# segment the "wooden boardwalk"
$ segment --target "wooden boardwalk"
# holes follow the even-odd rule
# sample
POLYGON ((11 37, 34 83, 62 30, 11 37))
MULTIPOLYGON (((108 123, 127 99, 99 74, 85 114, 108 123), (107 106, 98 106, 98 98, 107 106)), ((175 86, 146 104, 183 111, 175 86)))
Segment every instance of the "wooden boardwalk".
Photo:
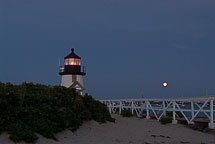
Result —
POLYGON ((206 97, 185 98, 173 99, 117 99, 103 100, 99 100, 103 103, 106 104, 108 108, 110 113, 117 113, 118 111, 119 115, 124 109, 130 109, 133 115, 134 114, 135 114, 139 117, 144 116, 148 119, 151 118, 155 118, 159 120, 163 117, 165 117, 167 113, 171 113, 172 117, 172 123, 175 124, 179 121, 186 121, 188 125, 189 124, 196 123, 208 123, 208 127, 211 129, 215 129, 214 116, 214 106, 215 100, 214 102, 215 97, 213 96, 210 96, 206 97))

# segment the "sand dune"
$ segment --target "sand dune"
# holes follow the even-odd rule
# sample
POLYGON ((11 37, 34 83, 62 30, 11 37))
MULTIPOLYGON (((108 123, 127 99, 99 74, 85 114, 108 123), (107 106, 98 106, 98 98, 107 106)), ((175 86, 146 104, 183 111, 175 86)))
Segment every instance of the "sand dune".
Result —
MULTIPOLYGON (((74 133, 68 130, 65 131, 56 135, 59 140, 58 142, 40 136, 40 139, 38 140, 38 144, 215 144, 215 134, 210 134, 204 133, 187 128, 185 125, 179 125, 181 124, 174 125, 170 124, 166 125, 161 125, 158 121, 154 120, 150 120, 134 118, 124 118, 117 115, 113 115, 116 119, 116 123, 99 124, 96 122, 92 121, 84 123, 82 127, 78 131, 74 133)), ((7 138, 8 134, 2 134, 0 137, 0 144, 14 144, 7 138)))

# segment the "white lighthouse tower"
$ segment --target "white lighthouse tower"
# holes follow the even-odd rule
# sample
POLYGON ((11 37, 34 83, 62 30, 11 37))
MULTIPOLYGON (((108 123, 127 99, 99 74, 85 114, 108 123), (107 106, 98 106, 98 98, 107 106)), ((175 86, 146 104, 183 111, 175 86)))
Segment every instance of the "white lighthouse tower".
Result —
POLYGON ((67 88, 72 88, 76 89, 77 92, 81 95, 85 94, 84 93, 84 87, 83 80, 83 76, 86 75, 86 68, 83 66, 81 66, 81 57, 80 57, 74 53, 74 48, 71 48, 72 52, 67 56, 64 59, 64 67, 60 67, 60 72, 58 73, 62 76, 61 85, 67 88))

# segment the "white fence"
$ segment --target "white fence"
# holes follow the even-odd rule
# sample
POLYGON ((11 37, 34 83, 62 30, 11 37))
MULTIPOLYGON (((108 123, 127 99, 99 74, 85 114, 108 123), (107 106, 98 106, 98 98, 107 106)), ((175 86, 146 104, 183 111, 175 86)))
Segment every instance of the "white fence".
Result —
POLYGON ((180 116, 177 114, 181 113, 188 124, 193 124, 194 120, 200 117, 200 116, 205 118, 203 119, 209 122, 208 123, 209 128, 213 129, 215 128, 214 119, 214 102, 215 96, 210 96, 206 97, 189 98, 171 99, 147 99, 149 98, 143 99, 117 99, 103 100, 99 100, 103 103, 106 104, 108 108, 110 113, 114 113, 118 112, 119 114, 125 109, 130 109, 133 115, 135 112, 138 117, 140 117, 144 114, 145 114, 147 119, 149 119, 152 115, 158 120, 159 120, 164 116, 166 116, 166 112, 171 112, 172 114, 172 119, 173 117, 172 123, 175 124, 177 123, 177 118, 180 116))

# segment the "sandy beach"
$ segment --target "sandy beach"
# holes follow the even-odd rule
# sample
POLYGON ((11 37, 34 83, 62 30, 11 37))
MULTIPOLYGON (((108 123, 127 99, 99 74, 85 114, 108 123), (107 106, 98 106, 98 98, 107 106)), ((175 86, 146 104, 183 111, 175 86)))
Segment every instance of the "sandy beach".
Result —
MULTIPOLYGON (((134 117, 130 118, 124 118, 118 115, 113 115, 114 118, 116 118, 116 123, 110 123, 100 124, 94 121, 85 122, 78 131, 73 133, 69 129, 56 135, 59 141, 50 140, 45 138, 41 136, 37 143, 40 144, 215 144, 215 134, 210 134, 197 131, 193 130, 189 128, 184 125, 178 124, 174 125, 170 124, 166 125, 161 125, 158 121, 154 120, 139 119, 134 117)), ((8 138, 7 134, 3 133, 0 137, 0 144, 14 144, 8 138)))

